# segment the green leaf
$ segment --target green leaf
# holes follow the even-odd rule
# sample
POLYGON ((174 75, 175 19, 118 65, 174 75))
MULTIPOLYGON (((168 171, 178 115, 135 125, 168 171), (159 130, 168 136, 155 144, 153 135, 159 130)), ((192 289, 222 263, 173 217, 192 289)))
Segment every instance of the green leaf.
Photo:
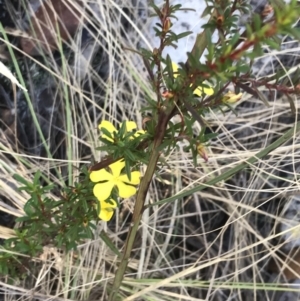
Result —
POLYGON ((104 231, 103 229, 100 234, 100 237, 104 242, 111 250, 114 253, 120 258, 121 258, 121 254, 117 248, 115 246, 111 240, 104 231))
POLYGON ((194 33, 191 31, 186 31, 188 32, 184 32, 176 35, 176 41, 178 41, 178 40, 190 35, 194 33))
POLYGON ((21 253, 27 254, 30 253, 31 249, 29 245, 21 241, 18 244, 18 251, 21 253))
POLYGON ((70 241, 72 242, 68 242, 67 241, 66 246, 67 251, 69 251, 73 250, 77 248, 77 243, 74 241, 70 241))
POLYGON ((265 44, 269 45, 271 49, 274 49, 279 50, 280 48, 280 44, 276 41, 274 39, 270 38, 271 39, 266 39, 265 42, 265 44))
POLYGON ((166 61, 166 68, 165 68, 168 74, 169 80, 169 82, 170 80, 173 85, 174 81, 174 78, 173 69, 171 57, 170 58, 169 54, 167 54, 166 61))
POLYGON ((36 214, 36 210, 35 209, 32 205, 32 202, 26 202, 23 209, 26 215, 31 218, 33 216, 36 214))
MULTIPOLYGON (((26 222, 31 220, 31 217, 29 216, 24 216, 16 218, 16 222, 21 222, 19 223, 23 222, 26 222)), ((25 210, 24 210, 26 214, 27 214, 25 210)))
POLYGON ((117 134, 118 136, 123 138, 126 134, 126 121, 123 121, 120 126, 119 130, 117 134))
POLYGON ((23 184, 28 187, 33 187, 33 185, 18 174, 14 174, 13 177, 15 180, 23 184))
POLYGON ((39 170, 35 173, 33 181, 33 184, 36 186, 40 185, 40 180, 39 182, 41 174, 41 173, 39 170))
POLYGON ((297 26, 297 28, 289 28, 288 33, 297 39, 300 40, 300 30, 297 26))
POLYGON ((233 46, 236 45, 236 44, 240 38, 240 33, 238 32, 236 33, 232 36, 230 38, 229 44, 233 46))
POLYGON ((109 138, 113 139, 114 138, 113 133, 112 133, 109 131, 104 127, 102 127, 101 130, 102 134, 108 137, 109 138))
POLYGON ((296 109, 294 101, 296 101, 290 96, 292 95, 286 94, 291 110, 292 113, 295 114, 296 114, 296 109))
POLYGON ((202 137, 200 141, 203 143, 208 142, 208 141, 213 139, 217 137, 218 137, 219 134, 217 133, 210 133, 203 135, 203 139, 202 137))
MULTIPOLYGON (((134 155, 131 151, 132 150, 126 149, 125 148, 124 155, 124 156, 132 162, 135 162, 136 160, 135 156, 134 155)), ((125 163, 126 165, 126 161, 125 159, 125 163)))
POLYGON ((150 1, 149 4, 150 8, 151 6, 155 12, 154 17, 156 15, 157 16, 161 16, 161 13, 159 7, 155 5, 154 1, 150 1))
POLYGON ((254 87, 254 88, 256 91, 259 99, 262 100, 263 103, 268 107, 270 107, 269 101, 268 100, 263 93, 254 87))
POLYGON ((202 14, 201 17, 202 18, 206 17, 206 16, 211 14, 211 12, 214 8, 214 6, 211 6, 207 5, 202 14))
POLYGON ((246 64, 240 64, 242 65, 238 65, 236 68, 236 72, 242 73, 246 73, 250 71, 250 67, 251 68, 249 64, 248 65, 246 64))
POLYGON ((131 181, 131 168, 130 164, 126 159, 125 164, 125 171, 127 176, 130 181, 131 181))
POLYGON ((262 26, 262 22, 260 17, 259 15, 255 13, 253 16, 253 20, 254 32, 258 32, 260 31, 262 26))
MULTIPOLYGON (((202 33, 198 34, 193 48, 191 52, 199 61, 201 57, 202 56, 204 51, 207 47, 208 44, 210 43, 212 35, 213 35, 214 31, 215 30, 211 31, 208 29, 204 29, 204 31, 202 33)), ((215 8, 212 13, 209 21, 213 20, 213 19, 217 14, 215 8)))

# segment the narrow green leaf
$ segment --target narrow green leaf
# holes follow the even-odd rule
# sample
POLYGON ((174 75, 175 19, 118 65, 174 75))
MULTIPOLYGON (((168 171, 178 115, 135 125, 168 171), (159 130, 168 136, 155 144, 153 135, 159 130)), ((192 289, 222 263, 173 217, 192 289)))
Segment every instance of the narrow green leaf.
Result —
MULTIPOLYGON (((200 60, 200 59, 203 54, 203 53, 207 46, 208 42, 209 40, 210 42, 211 37, 213 34, 213 32, 210 32, 210 36, 207 35, 208 30, 206 28, 202 33, 198 34, 193 48, 191 52, 194 56, 197 56, 197 59, 200 60)), ((213 18, 217 16, 217 13, 215 9, 214 9, 212 13, 209 21, 213 20, 213 18)))
POLYGON ((108 137, 109 138, 113 139, 114 137, 113 138, 113 133, 112 133, 109 131, 104 127, 103 128, 102 126, 101 131, 103 134, 104 135, 108 137))
POLYGON ((15 180, 25 185, 25 186, 32 187, 34 186, 29 182, 23 178, 23 177, 18 174, 14 174, 13 177, 15 180))
POLYGON ((39 182, 41 174, 40 170, 39 170, 35 173, 33 181, 34 185, 39 186, 40 183, 39 182))
POLYGON ((292 95, 286 94, 291 110, 292 113, 295 114, 296 114, 296 109, 295 105, 294 100, 291 96, 292 95))
POLYGON ((215 6, 211 6, 207 5, 204 10, 201 16, 201 18, 207 17, 206 16, 211 14, 211 12, 214 7, 215 6))
POLYGON ((178 40, 190 35, 194 33, 191 31, 186 31, 188 32, 184 32, 176 35, 176 39, 178 42, 178 40))
POLYGON ((270 107, 269 101, 268 100, 264 94, 260 91, 258 89, 254 88, 256 91, 259 99, 262 100, 263 103, 268 107, 270 107))
POLYGON ((127 176, 129 180, 130 182, 131 180, 131 170, 130 163, 127 161, 125 161, 125 171, 127 176))
POLYGON ((103 229, 100 234, 100 237, 104 242, 112 251, 114 253, 120 258, 121 258, 121 254, 117 248, 115 246, 111 240, 104 231, 103 229))

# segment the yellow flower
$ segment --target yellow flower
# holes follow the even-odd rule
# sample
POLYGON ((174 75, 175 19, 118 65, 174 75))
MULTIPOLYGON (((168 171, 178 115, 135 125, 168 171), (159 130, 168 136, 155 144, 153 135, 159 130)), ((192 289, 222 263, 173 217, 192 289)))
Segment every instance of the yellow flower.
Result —
POLYGON ((115 200, 111 199, 107 200, 109 201, 101 200, 99 200, 100 204, 100 207, 99 218, 104 221, 108 221, 112 218, 115 208, 117 208, 117 204, 115 200))
POLYGON ((136 193, 136 189, 133 185, 138 185, 140 182, 140 171, 135 171, 131 172, 131 181, 126 174, 121 174, 122 169, 125 167, 125 161, 120 160, 108 166, 112 173, 105 170, 106 169, 101 169, 97 171, 92 171, 90 174, 90 181, 97 183, 93 188, 93 192, 97 199, 101 201, 101 200, 105 200, 109 198, 114 187, 117 186, 119 194, 119 196, 123 198, 127 198, 132 196, 136 193))
MULTIPOLYGON (((104 120, 99 124, 99 128, 101 131, 103 127, 104 128, 109 132, 112 134, 115 132, 118 132, 114 125, 111 122, 104 120)), ((126 132, 131 132, 137 128, 137 126, 135 122, 133 121, 125 121, 126 132)), ((145 131, 141 130, 138 131, 137 130, 131 139, 134 139, 134 137, 137 137, 140 135, 145 133, 145 131)), ((113 142, 113 139, 109 138, 108 136, 103 134, 102 137, 112 142, 113 142)))
MULTIPOLYGON (((195 94, 200 97, 201 97, 204 95, 202 94, 209 95, 209 96, 214 94, 214 92, 213 88, 209 87, 209 88, 199 86, 192 92, 195 94)), ((178 75, 178 73, 176 73, 178 70, 178 65, 176 63, 172 62, 172 67, 174 74, 175 79, 178 75)))
POLYGON ((227 93, 223 95, 222 100, 223 103, 231 104, 235 103, 241 99, 242 95, 242 93, 237 94, 233 93, 235 92, 229 91, 227 93))

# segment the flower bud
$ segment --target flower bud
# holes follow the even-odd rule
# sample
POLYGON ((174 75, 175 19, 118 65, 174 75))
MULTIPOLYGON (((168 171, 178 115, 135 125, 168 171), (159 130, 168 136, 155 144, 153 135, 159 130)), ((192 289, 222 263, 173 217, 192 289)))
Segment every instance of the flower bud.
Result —
POLYGON ((170 27, 171 29, 172 24, 170 20, 170 18, 166 18, 163 24, 163 31, 165 32, 169 31, 170 27))
POLYGON ((153 49, 153 54, 154 56, 158 55, 158 49, 156 48, 153 49))
POLYGON ((219 28, 221 28, 223 26, 224 20, 224 16, 223 15, 219 15, 216 20, 217 26, 219 28))
POLYGON ((198 154, 205 160, 206 163, 208 160, 208 156, 207 151, 204 145, 200 143, 197 146, 197 150, 198 154))
POLYGON ((161 95, 165 98, 169 99, 174 97, 174 94, 171 92, 167 90, 164 91, 164 93, 163 91, 161 95))

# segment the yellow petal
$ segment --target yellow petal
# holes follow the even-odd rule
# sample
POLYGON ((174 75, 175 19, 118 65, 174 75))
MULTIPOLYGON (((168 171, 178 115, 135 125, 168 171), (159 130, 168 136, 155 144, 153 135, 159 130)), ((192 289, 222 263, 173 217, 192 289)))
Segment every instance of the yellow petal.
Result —
MULTIPOLYGON (((99 128, 101 131, 103 127, 104 128, 112 134, 115 132, 117 132, 116 128, 114 126, 111 122, 104 120, 99 124, 99 128)), ((113 142, 113 139, 112 139, 105 135, 102 135, 102 138, 104 138, 112 142, 113 142)))
POLYGON ((100 204, 101 209, 108 209, 112 208, 113 209, 117 208, 117 203, 114 199, 110 198, 111 199, 103 200, 98 200, 100 204))
POLYGON ((118 188, 119 194, 120 197, 124 198, 128 198, 136 194, 136 188, 132 186, 126 184, 120 181, 119 181, 116 183, 118 188))
POLYGON ((113 124, 111 122, 104 120, 99 124, 98 128, 101 130, 103 128, 104 128, 108 131, 112 133, 115 131, 117 131, 113 124))
POLYGON ((242 93, 237 94, 233 93, 235 92, 229 91, 223 96, 222 100, 224 103, 228 103, 231 104, 235 103, 241 99, 242 97, 242 93))
POLYGON ((209 96, 214 94, 214 90, 211 88, 204 88, 199 86, 192 92, 195 94, 200 97, 202 97, 204 93, 204 95, 209 95, 209 96))
POLYGON ((101 169, 96 171, 92 171, 90 174, 90 180, 93 182, 108 181, 112 180, 112 175, 103 168, 101 169))
POLYGON ((93 189, 93 193, 98 200, 105 200, 109 198, 111 194, 111 192, 114 186, 114 182, 112 181, 107 181, 109 182, 100 183, 96 184, 93 189))
POLYGON ((104 221, 110 221, 113 215, 114 211, 114 210, 109 211, 107 210, 100 210, 100 212, 98 216, 100 217, 98 218, 104 221))
POLYGON ((109 166, 110 169, 114 178, 119 176, 120 175, 122 170, 125 166, 125 162, 121 160, 120 160, 110 165, 109 166))
POLYGON ((129 132, 130 132, 137 128, 137 126, 135 122, 133 121, 126 121, 126 131, 129 132))
POLYGON ((178 76, 178 72, 177 74, 178 69, 178 65, 174 62, 172 62, 172 67, 174 75, 174 78, 177 78, 178 76))
POLYGON ((100 208, 99 217, 101 220, 108 221, 112 218, 114 211, 114 210, 117 206, 117 203, 112 199, 110 199, 110 202, 112 202, 112 204, 108 202, 104 201, 99 201, 100 203, 100 208))
POLYGON ((119 180, 126 183, 133 185, 138 185, 140 182, 140 172, 138 171, 133 171, 135 172, 131 172, 131 179, 130 181, 126 174, 122 175, 119 176, 118 179, 119 180))
POLYGON ((144 130, 141 130, 137 131, 134 135, 134 137, 137 137, 146 133, 144 130))

